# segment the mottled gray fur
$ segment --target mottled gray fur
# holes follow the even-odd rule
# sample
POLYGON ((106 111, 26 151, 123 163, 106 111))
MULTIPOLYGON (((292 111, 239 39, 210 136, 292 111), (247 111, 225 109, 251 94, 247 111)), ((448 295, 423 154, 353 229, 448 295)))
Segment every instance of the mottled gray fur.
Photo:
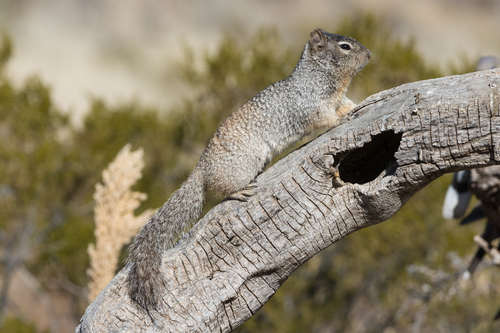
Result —
POLYGON ((204 151, 197 165, 187 180, 139 232, 131 246, 129 259, 130 271, 128 281, 131 298, 148 310, 159 307, 163 296, 165 282, 160 270, 162 254, 173 245, 173 241, 198 218, 202 209, 205 193, 209 189, 233 199, 244 200, 254 192, 251 183, 273 157, 287 147, 296 142, 315 129, 335 126, 340 117, 356 106, 344 95, 352 78, 368 61, 371 55, 365 47, 352 38, 333 34, 318 29, 312 32, 309 40, 296 67, 289 77, 269 86, 231 114, 220 126, 204 151))

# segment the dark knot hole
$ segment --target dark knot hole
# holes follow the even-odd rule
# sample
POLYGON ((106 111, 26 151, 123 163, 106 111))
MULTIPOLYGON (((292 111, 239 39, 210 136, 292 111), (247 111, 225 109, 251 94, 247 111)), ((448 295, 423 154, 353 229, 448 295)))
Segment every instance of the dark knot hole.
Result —
POLYGON ((397 134, 392 130, 381 133, 372 137, 371 141, 362 147, 338 155, 335 159, 338 163, 337 167, 341 178, 344 182, 363 184, 371 181, 378 177, 391 163, 396 160, 394 156, 400 145, 402 133, 397 134))

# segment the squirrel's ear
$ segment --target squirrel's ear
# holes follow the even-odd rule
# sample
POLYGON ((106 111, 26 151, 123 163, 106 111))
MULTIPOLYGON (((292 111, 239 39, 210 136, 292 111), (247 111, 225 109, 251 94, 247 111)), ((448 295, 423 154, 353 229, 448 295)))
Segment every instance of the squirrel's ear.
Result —
POLYGON ((325 35, 325 31, 321 29, 316 29, 310 33, 310 40, 309 42, 311 47, 315 50, 319 49, 320 48, 325 45, 327 41, 327 37, 325 35))

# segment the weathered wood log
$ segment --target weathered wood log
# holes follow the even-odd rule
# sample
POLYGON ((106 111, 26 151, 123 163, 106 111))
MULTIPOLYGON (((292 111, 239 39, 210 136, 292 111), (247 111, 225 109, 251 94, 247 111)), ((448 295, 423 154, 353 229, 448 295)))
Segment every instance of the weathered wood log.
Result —
POLYGON ((229 332, 243 323, 265 304, 287 278, 302 264, 324 248, 359 229, 385 221, 392 216, 418 191, 445 173, 500 163, 500 69, 406 84, 371 96, 350 113, 349 120, 288 155, 258 177, 259 193, 246 202, 225 200, 213 209, 188 232, 174 248, 166 252, 163 259, 163 272, 168 283, 163 295, 164 304, 159 311, 147 312, 129 299, 125 280, 129 267, 124 268, 87 309, 76 332, 118 331, 123 332, 229 332))

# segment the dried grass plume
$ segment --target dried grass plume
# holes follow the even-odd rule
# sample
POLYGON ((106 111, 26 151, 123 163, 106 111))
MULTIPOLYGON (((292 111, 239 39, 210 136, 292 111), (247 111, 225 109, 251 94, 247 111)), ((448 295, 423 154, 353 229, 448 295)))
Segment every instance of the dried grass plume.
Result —
POLYGON ((96 244, 89 244, 88 251, 90 258, 90 267, 87 272, 90 278, 89 287, 89 302, 94 299, 114 277, 118 262, 120 252, 123 246, 128 243, 154 212, 152 209, 148 209, 138 216, 134 216, 134 210, 147 198, 146 194, 129 190, 142 176, 141 171, 144 165, 142 148, 132 152, 128 143, 103 172, 103 184, 96 184, 96 190, 94 194, 96 205, 94 209, 96 227, 95 232, 96 244))

